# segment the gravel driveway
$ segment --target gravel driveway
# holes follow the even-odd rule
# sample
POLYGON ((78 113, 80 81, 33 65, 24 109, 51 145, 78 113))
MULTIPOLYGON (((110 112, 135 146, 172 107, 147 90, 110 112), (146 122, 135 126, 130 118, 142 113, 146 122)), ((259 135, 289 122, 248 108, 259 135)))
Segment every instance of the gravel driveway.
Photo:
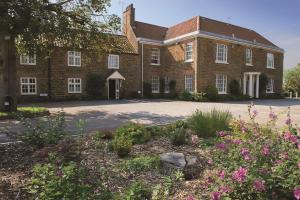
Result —
MULTIPOLYGON (((45 103, 21 105, 24 106, 41 106, 49 108, 50 112, 53 113, 60 111, 62 108, 67 115, 67 126, 68 130, 75 134, 77 133, 77 122, 81 119, 85 120, 86 124, 86 128, 88 132, 104 129, 108 129, 115 128, 129 121, 142 123, 145 124, 162 124, 185 118, 190 115, 196 110, 209 111, 214 108, 220 110, 228 110, 236 117, 240 116, 245 119, 248 119, 247 107, 251 102, 206 103, 177 101, 155 100, 123 100, 119 101, 87 101, 65 102, 45 103)), ((268 120, 269 107, 271 106, 276 113, 286 112, 289 105, 291 108, 291 114, 294 123, 300 124, 300 100, 280 99, 282 100, 256 100, 254 102, 259 113, 256 121, 265 122, 268 120)), ((18 121, 12 120, 8 120, 6 121, 0 121, 0 130, 4 128, 12 132, 20 132, 22 129, 18 121)), ((9 141, 3 131, 0 134, 0 143, 7 142, 9 141)), ((279 125, 283 124, 285 117, 283 113, 279 118, 279 125)))

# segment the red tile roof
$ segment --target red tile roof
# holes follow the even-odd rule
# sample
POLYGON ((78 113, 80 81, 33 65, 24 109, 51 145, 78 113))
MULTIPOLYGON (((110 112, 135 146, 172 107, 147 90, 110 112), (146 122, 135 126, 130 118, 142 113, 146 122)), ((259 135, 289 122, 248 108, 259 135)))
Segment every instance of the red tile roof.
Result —
POLYGON ((135 22, 135 33, 137 37, 141 37, 156 40, 167 40, 171 39, 199 30, 212 33, 231 37, 234 35, 235 38, 246 40, 252 42, 256 41, 258 43, 272 46, 277 48, 277 46, 256 32, 252 30, 234 25, 210 19, 203 17, 198 16, 178 24, 169 28, 154 25, 141 22, 135 22))

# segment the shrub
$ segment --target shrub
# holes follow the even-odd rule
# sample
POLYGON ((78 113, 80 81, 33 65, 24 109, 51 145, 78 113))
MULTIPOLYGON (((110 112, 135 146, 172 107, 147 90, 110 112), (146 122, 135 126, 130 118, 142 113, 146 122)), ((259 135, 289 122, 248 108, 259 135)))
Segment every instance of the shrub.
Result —
POLYGON ((102 93, 103 89, 105 86, 105 81, 102 76, 98 74, 91 73, 87 75, 86 84, 86 90, 89 97, 94 98, 98 98, 102 96, 103 95, 102 93))
POLYGON ((232 118, 232 116, 227 110, 226 112, 222 111, 218 111, 214 109, 210 112, 208 112, 196 111, 188 120, 189 127, 200 137, 206 138, 208 137, 212 137, 216 136, 216 132, 219 131, 224 130, 228 130, 230 129, 229 125, 232 118))
POLYGON ((156 170, 160 169, 160 160, 159 156, 155 156, 144 155, 136 157, 124 161, 120 164, 120 168, 125 171, 132 172, 138 172, 148 170, 156 170))
MULTIPOLYGON (((68 200, 85 199, 99 199, 99 197, 93 193, 96 188, 96 184, 93 184, 89 177, 87 179, 87 172, 84 167, 73 162, 68 163, 64 163, 56 159, 51 159, 51 163, 41 164, 37 164, 33 167, 32 176, 28 188, 28 192, 33 195, 34 199, 49 200, 64 199, 68 200)), ((97 189, 100 187, 97 185, 97 189)))
MULTIPOLYGON (((209 180, 208 188, 212 193, 211 195, 220 199, 291 199, 296 198, 297 192, 299 196, 300 186, 300 145, 299 136, 293 134, 290 130, 293 129, 290 123, 282 131, 274 127, 277 122, 277 115, 271 110, 269 114, 270 122, 266 125, 259 125, 254 121, 257 113, 252 106, 248 113, 253 122, 247 123, 241 120, 236 120, 232 125, 233 129, 230 133, 220 132, 218 142, 212 152, 213 158, 213 167, 215 172, 208 174, 209 180)), ((288 114, 287 122, 290 122, 290 118, 288 114)))
POLYGON ((229 86, 230 94, 234 96, 238 96, 241 95, 241 89, 240 84, 238 80, 232 80, 229 84, 229 86))
POLYGON ((166 131, 163 126, 148 126, 150 127, 146 127, 146 130, 150 133, 151 137, 162 136, 166 135, 166 131))
POLYGON ((128 156, 132 148, 133 144, 132 140, 128 138, 120 136, 119 137, 115 137, 113 141, 112 142, 112 147, 115 152, 116 152, 119 157, 124 157, 128 156))
POLYGON ((61 112, 57 114, 52 116, 49 116, 45 119, 47 120, 39 119, 35 122, 33 122, 29 120, 24 119, 23 118, 22 123, 25 128, 25 129, 20 136, 18 136, 20 140, 24 142, 26 144, 41 148, 47 145, 52 144, 56 144, 61 140, 66 137, 67 133, 65 130, 65 113, 61 112))
POLYGON ((211 101, 217 101, 218 99, 218 92, 216 87, 211 85, 210 85, 206 88, 206 92, 207 98, 211 101))
POLYGON ((146 82, 144 82, 143 85, 143 93, 144 97, 149 98, 153 97, 152 96, 152 87, 150 83, 146 82))
POLYGON ((0 112, 0 120, 12 119, 23 118, 31 118, 35 117, 46 116, 50 114, 49 110, 47 108, 41 107, 19 107, 18 106, 17 111, 11 112, 0 112))
POLYGON ((152 192, 148 185, 143 182, 139 181, 140 182, 135 182, 132 184, 125 190, 124 195, 122 195, 122 200, 146 200, 151 199, 151 192, 152 192))
POLYGON ((151 135, 143 125, 133 123, 129 123, 121 127, 116 130, 115 137, 122 137, 127 138, 130 140, 132 140, 133 144, 142 144, 150 140, 151 136, 151 135))
POLYGON ((206 98, 206 93, 201 92, 199 93, 194 93, 196 92, 192 93, 192 100, 198 102, 204 102, 208 101, 207 96, 206 98))
POLYGON ((179 99, 185 101, 189 101, 193 100, 192 94, 189 92, 185 90, 185 91, 180 94, 179 99))
POLYGON ((186 144, 187 137, 186 134, 186 130, 183 128, 176 128, 173 132, 172 130, 170 137, 171 135, 171 140, 172 144, 178 146, 186 144))

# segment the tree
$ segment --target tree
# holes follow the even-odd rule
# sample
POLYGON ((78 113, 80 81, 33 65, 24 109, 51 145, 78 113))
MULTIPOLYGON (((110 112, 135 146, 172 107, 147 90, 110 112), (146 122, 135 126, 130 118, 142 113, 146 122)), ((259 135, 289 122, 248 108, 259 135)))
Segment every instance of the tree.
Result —
POLYGON ((287 71, 284 76, 284 90, 287 92, 298 92, 300 95, 300 62, 296 67, 287 71))
MULTIPOLYGON (((0 3, 0 35, 10 37, 11 45, 16 47, 20 54, 28 54, 32 55, 35 53, 48 59, 48 70, 51 70, 51 54, 54 49, 58 47, 62 47, 71 48, 75 50, 80 49, 87 51, 113 51, 118 49, 118 38, 113 36, 120 28, 120 18, 115 15, 109 15, 106 8, 110 6, 110 0, 23 0, 2 0, 0 3)), ((11 73, 16 73, 15 64, 11 60, 9 68, 13 69, 11 73)), ((8 59, 16 59, 13 55, 8 59)), ((50 83, 51 77, 48 77, 50 83)), ((17 87, 15 85, 10 87, 17 87)))

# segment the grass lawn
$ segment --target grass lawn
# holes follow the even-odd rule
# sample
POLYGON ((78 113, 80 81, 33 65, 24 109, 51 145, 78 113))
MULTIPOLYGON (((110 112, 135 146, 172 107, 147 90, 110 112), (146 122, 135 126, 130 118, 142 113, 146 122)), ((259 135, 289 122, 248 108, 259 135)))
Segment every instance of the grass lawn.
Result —
POLYGON ((19 107, 18 106, 17 111, 13 112, 0 112, 0 120, 11 119, 15 119, 19 117, 31 118, 34 117, 49 115, 49 111, 47 108, 41 107, 19 107))

